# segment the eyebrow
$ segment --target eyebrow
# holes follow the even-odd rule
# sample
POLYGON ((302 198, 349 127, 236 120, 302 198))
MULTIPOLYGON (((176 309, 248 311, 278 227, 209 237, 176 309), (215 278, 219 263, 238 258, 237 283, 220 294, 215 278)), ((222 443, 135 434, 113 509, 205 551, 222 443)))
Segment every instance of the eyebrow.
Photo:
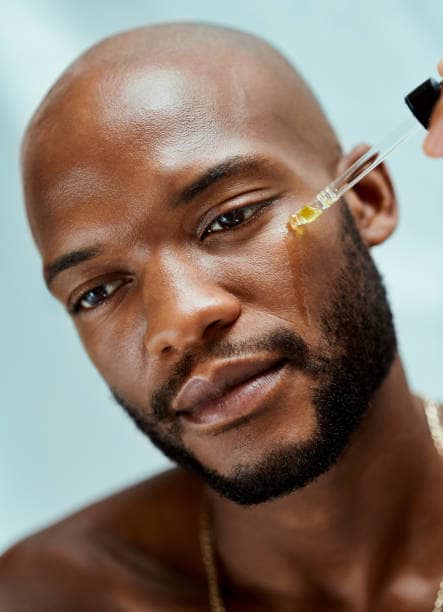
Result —
MULTIPOLYGON (((268 160, 262 157, 256 156, 243 156, 237 155, 224 160, 208 169, 202 174, 194 180, 182 190, 173 204, 173 206, 188 203, 218 182, 222 180, 249 173, 253 173, 258 174, 263 172, 272 170, 273 164, 268 160)), ((64 271, 79 265, 96 257, 104 252, 103 247, 96 245, 87 247, 64 254, 45 266, 43 274, 48 289, 57 275, 64 271)))
POLYGON ((63 271, 69 269, 93 258, 103 253, 103 249, 98 246, 93 246, 70 252, 63 255, 45 266, 43 273, 46 284, 49 288, 55 277, 63 271))
POLYGON ((181 191, 177 199, 176 204, 187 203, 189 202, 221 180, 249 173, 259 174, 265 170, 269 172, 274 164, 262 157, 254 156, 241 156, 237 155, 221 162, 210 168, 181 191))

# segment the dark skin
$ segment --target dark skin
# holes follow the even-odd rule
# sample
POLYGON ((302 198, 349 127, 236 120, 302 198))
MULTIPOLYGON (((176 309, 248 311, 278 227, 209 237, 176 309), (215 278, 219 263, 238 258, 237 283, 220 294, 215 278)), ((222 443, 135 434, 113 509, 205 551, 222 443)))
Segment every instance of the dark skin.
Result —
MULTIPOLYGON (((313 345, 319 342, 319 317, 343 255, 339 242, 340 214, 337 206, 313 224, 299 241, 285 230, 288 216, 361 154, 362 146, 342 157, 333 132, 307 89, 281 58, 260 42, 222 29, 208 39, 205 28, 177 26, 151 29, 150 36, 138 31, 107 40, 76 63, 51 93, 29 126, 23 151, 26 203, 30 224, 43 261, 50 290, 68 309, 99 282, 116 283, 105 303, 72 316, 86 350, 105 381, 143 411, 151 411, 147 398, 168 376, 175 361, 188 349, 227 339, 238 342, 250 339, 252 330, 290 324, 313 345), (274 201, 236 231, 215 232, 217 215, 240 206, 252 206, 274 201), (188 186, 226 159, 242 162, 234 172, 197 193, 188 186), (49 278, 50 264, 68 252, 98 245, 101 252, 49 278), (176 53, 171 42, 186 34, 188 42, 176 53), (299 269, 301 248, 303 262, 310 262, 309 275, 299 269), (215 233, 201 236, 209 226, 215 233)), ((198 543, 198 518, 203 492, 209 495, 228 611, 351 610, 430 612, 443 569, 442 463, 429 435, 421 401, 411 394, 398 356, 371 402, 371 409, 343 458, 312 484, 272 502, 244 508, 208 490, 198 478, 176 468, 104 500, 17 545, 0 559, 0 609, 5 611, 88 610, 163 611, 208 610, 207 584, 198 543)), ((308 440, 317 426, 307 378, 293 375, 274 390, 278 413, 264 413, 244 427, 213 438, 190 426, 184 430, 184 440, 203 463, 228 475, 240 460, 251 462, 284 437, 308 440)), ((385 167, 378 167, 346 199, 364 243, 370 248, 387 240, 397 224, 397 202, 385 167)), ((430 135, 443 129, 442 103, 434 115, 430 135)), ((426 141, 426 152, 438 156, 440 144, 426 141)), ((211 363, 197 365, 203 373, 211 363)))

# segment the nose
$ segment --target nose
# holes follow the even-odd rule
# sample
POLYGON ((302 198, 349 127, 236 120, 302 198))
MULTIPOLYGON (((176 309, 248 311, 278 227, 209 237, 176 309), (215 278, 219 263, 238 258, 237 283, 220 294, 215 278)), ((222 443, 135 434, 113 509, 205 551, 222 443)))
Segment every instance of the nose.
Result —
POLYGON ((200 273, 192 266, 179 268, 176 264, 171 272, 163 269, 160 278, 158 276, 155 288, 155 296, 151 295, 145 302, 148 315, 147 327, 144 339, 144 345, 149 356, 159 358, 171 353, 178 355, 184 354, 188 350, 198 347, 224 331, 238 319, 242 308, 238 299, 205 275, 200 273))

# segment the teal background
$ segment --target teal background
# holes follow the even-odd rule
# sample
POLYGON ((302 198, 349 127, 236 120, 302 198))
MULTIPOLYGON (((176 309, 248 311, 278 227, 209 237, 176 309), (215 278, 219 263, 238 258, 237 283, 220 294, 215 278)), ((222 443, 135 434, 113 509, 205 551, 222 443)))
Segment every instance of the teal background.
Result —
MULTIPOLYGON (((0 175, 1 323, 0 364, 2 399, 0 430, 0 550, 26 534, 95 499, 165 467, 168 462, 140 435, 114 402, 80 346, 73 327, 59 304, 46 291, 41 278, 40 265, 24 216, 18 165, 18 147, 26 122, 47 89, 67 64, 96 40, 120 30, 165 20, 201 20, 236 26, 266 37, 298 65, 320 98, 346 148, 358 141, 376 142, 408 114, 401 97, 436 70, 436 64, 443 55, 443 2, 437 0, 316 1, 173 1, 35 1, 18 0, 3 9, 0 24, 0 175)), ((421 153, 421 135, 417 135, 388 159, 400 201, 401 223, 393 239, 373 252, 385 278, 392 301, 405 365, 413 389, 443 400, 443 375, 441 341, 443 337, 443 195, 443 160, 430 160, 421 153)))

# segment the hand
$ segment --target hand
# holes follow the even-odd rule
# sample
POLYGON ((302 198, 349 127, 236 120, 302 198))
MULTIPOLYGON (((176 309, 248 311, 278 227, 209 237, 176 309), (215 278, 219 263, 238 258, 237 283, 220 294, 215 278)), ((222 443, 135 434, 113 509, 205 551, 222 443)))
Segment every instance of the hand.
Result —
MULTIPOLYGON (((442 93, 439 100, 436 105, 432 114, 430 123, 429 132, 424 142, 423 147, 425 153, 432 157, 443 157, 443 93, 442 93)), ((439 75, 443 76, 443 60, 441 60, 438 66, 439 75)))

